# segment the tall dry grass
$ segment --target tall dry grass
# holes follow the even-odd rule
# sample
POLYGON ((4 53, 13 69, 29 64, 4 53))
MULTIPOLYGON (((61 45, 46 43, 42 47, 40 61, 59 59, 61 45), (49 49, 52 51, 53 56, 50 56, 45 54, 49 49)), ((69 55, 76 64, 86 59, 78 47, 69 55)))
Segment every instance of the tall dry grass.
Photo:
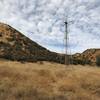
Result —
POLYGON ((54 63, 43 62, 42 64, 40 63, 26 63, 14 62, 2 60, 0 62, 0 100, 100 100, 100 68, 88 66, 80 66, 82 65, 72 66, 74 65, 67 66, 54 63))

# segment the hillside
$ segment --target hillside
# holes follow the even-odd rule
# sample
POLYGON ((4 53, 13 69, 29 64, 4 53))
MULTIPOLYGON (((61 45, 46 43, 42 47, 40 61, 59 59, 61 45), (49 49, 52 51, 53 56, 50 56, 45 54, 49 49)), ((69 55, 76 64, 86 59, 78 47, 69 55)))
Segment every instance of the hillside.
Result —
POLYGON ((0 60, 0 100, 100 100, 100 68, 95 67, 85 66, 78 65, 77 67, 73 65, 67 67, 64 65, 59 64, 55 63, 43 62, 43 64, 37 63, 27 63, 27 62, 23 64, 19 62, 11 61, 0 60))
POLYGON ((100 58, 100 49, 87 49, 87 50, 80 54, 78 53, 74 55, 73 56, 73 62, 77 64, 78 63, 79 64, 83 64, 96 65, 97 64, 97 60, 99 60, 100 63, 100 59, 98 59, 96 58, 100 58))
MULTIPOLYGON (((27 37, 25 36, 21 33, 15 29, 8 25, 1 23, 0 24, 0 58, 5 58, 10 60, 21 61, 28 61, 32 62, 43 61, 48 61, 59 62, 59 55, 61 59, 62 55, 52 52, 51 52, 45 48, 41 46, 35 42, 31 40, 27 37)), ((63 57, 64 59, 64 56, 63 57)))
MULTIPOLYGON (((3 58, 16 61, 25 61, 29 62, 46 61, 55 62, 63 64, 65 63, 65 56, 64 54, 60 54, 53 52, 52 52, 41 46, 35 42, 31 40, 15 29, 10 26, 6 24, 0 23, 0 58, 3 58)), ((100 58, 100 49, 89 49, 80 54, 79 53, 75 54, 70 57, 70 55, 68 56, 69 55, 65 55, 70 58, 68 59, 71 60, 71 64, 81 64, 83 65, 87 64, 92 65, 96 65, 97 61, 97 56, 99 56, 100 58)))

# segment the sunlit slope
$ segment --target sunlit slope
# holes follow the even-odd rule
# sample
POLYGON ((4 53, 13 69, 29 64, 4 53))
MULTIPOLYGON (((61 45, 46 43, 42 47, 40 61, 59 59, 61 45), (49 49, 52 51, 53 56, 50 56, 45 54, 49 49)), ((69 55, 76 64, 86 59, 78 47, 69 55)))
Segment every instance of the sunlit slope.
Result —
MULTIPOLYGON (((2 23, 0 23, 0 58, 3 58, 16 61, 22 61, 31 62, 44 61, 55 62, 64 64, 65 62, 65 56, 64 54, 60 54, 53 52, 52 52, 41 46, 35 42, 31 40, 22 33, 18 31, 12 27, 6 24, 2 23)), ((74 64, 78 64, 85 65, 85 64, 92 65, 96 65, 97 63, 97 57, 98 55, 100 59, 100 49, 95 49, 95 48, 93 49, 89 49, 80 54, 79 53, 75 54, 70 57, 70 54, 69 56, 67 55, 68 59, 69 57, 70 62, 74 64)))
POLYGON ((45 48, 41 46, 27 37, 22 33, 18 31, 12 27, 6 24, 0 23, 0 58, 3 58, 16 61, 21 61, 32 62, 43 61, 58 62, 60 63, 60 60, 63 64, 64 62, 64 56, 53 52, 51 52, 45 48))

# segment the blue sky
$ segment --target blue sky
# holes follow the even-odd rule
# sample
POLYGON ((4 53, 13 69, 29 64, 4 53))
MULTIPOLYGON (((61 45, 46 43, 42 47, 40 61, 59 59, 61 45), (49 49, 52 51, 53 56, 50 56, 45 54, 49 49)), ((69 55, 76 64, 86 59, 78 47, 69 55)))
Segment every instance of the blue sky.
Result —
POLYGON ((65 31, 64 20, 65 22, 67 17, 67 19, 69 24, 68 27, 68 34, 69 40, 68 38, 69 48, 69 53, 72 52, 70 53, 82 52, 88 48, 100 48, 100 4, 100 0, 0 0, 0 21, 8 24, 12 26, 20 31, 27 36, 33 40, 37 42, 43 46, 53 51, 58 52, 63 52, 63 54, 65 50, 64 47, 64 37, 65 31))

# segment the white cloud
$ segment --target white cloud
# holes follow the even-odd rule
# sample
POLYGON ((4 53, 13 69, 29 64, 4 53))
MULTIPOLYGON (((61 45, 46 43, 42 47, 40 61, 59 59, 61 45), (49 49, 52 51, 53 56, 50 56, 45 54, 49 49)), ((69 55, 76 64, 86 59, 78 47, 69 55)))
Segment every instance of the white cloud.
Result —
POLYGON ((0 21, 3 22, 7 23, 11 25, 35 41, 44 46, 45 46, 51 50, 55 51, 60 52, 64 51, 64 29, 64 22, 66 19, 67 14, 68 16, 68 21, 71 21, 68 28, 69 32, 69 43, 71 50, 73 53, 77 52, 81 52, 86 49, 88 48, 97 47, 95 48, 100 47, 99 42, 100 44, 100 39, 97 37, 100 37, 100 30, 99 32, 100 23, 99 25, 100 19, 100 9, 99 4, 100 6, 100 1, 98 0, 4 0, 0 1, 0 21))

